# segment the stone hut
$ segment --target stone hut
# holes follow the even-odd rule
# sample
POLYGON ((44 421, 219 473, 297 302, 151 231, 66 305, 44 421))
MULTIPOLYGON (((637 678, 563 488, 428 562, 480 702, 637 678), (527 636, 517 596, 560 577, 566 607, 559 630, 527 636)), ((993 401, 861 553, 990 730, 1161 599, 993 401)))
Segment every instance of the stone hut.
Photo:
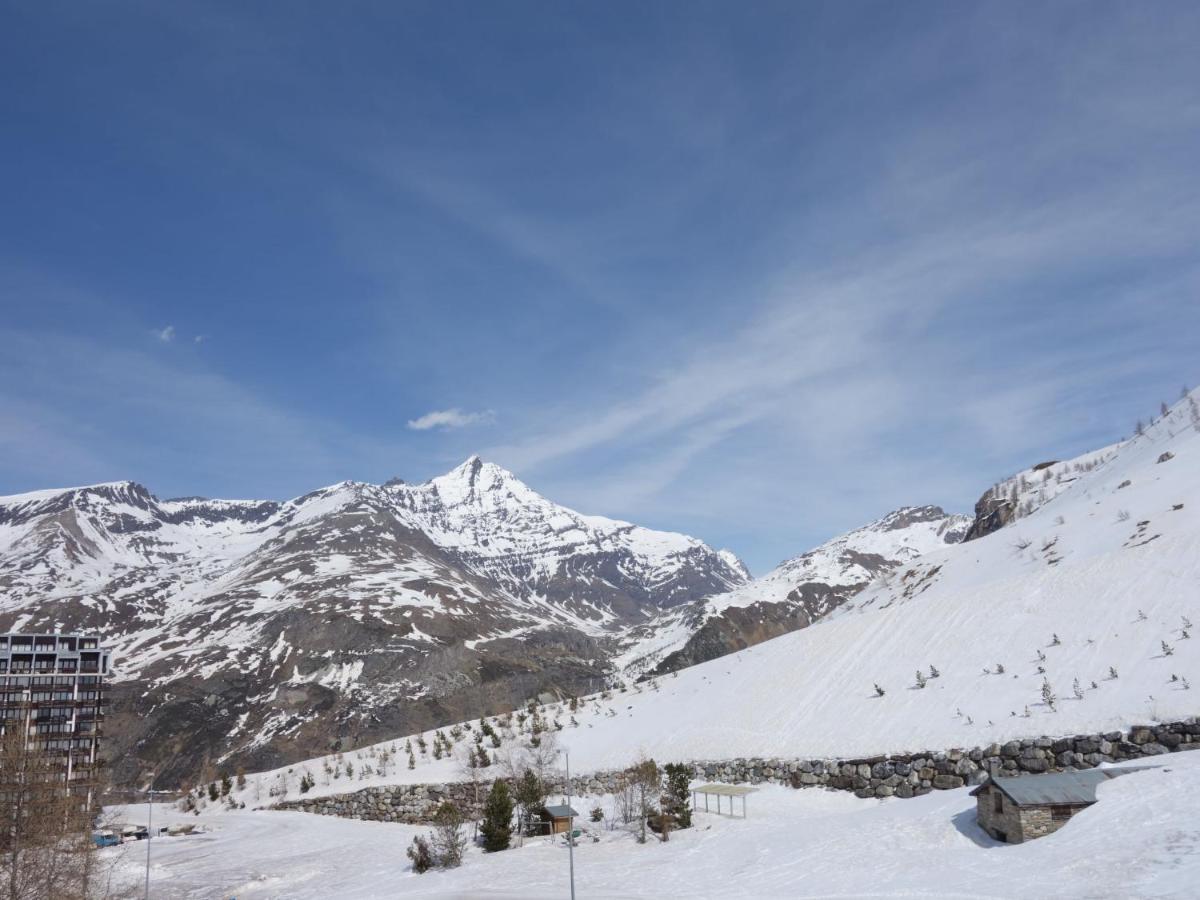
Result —
POLYGON ((981 785, 970 793, 977 798, 977 823, 994 839, 1010 843, 1019 843, 1049 834, 1059 829, 1079 811, 1097 802, 1096 787, 1107 780, 1147 767, 1103 769, 996 778, 981 785))

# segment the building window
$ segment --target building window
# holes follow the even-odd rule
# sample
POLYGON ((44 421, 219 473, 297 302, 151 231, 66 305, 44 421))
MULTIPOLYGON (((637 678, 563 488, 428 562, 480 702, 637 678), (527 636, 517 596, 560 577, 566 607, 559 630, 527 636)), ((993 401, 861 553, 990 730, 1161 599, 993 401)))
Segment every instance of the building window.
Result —
POLYGON ((1050 809, 1052 821, 1064 821, 1070 819, 1073 813, 1073 807, 1066 805, 1052 805, 1050 809))
POLYGON ((1003 796, 1001 792, 997 790, 993 790, 993 810, 995 814, 1001 814, 1003 811, 1003 796))

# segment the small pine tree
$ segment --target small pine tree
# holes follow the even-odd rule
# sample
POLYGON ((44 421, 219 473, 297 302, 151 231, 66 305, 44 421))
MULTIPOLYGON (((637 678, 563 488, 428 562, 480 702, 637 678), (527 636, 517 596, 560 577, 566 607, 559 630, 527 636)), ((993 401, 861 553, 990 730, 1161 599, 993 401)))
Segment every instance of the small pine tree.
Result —
POLYGON ((238 768, 236 776, 236 786, 239 791, 244 790, 246 786, 246 778, 244 769, 238 768))
POLYGON ((930 673, 929 678, 934 679, 940 677, 940 671, 934 666, 930 664, 930 673))
POLYGON ((885 691, 878 683, 874 684, 874 688, 876 696, 881 697, 885 696, 885 691))
POLYGON ((228 774, 221 773, 220 792, 222 797, 227 797, 232 789, 233 784, 228 774))
POLYGON ((480 829, 484 842, 485 852, 498 852, 509 848, 511 840, 514 803, 509 791, 507 783, 502 779, 497 779, 493 784, 484 807, 483 820, 480 829))
POLYGON ((453 803, 443 802, 434 817, 433 848, 437 864, 443 868, 454 868, 461 864, 466 847, 467 839, 462 827, 463 823, 463 815, 453 803))
POLYGON ((1052 687, 1047 680, 1043 680, 1042 697, 1044 704, 1048 706, 1052 711, 1056 709, 1057 698, 1052 687))
POLYGON ((420 754, 423 756, 427 755, 427 743, 423 735, 419 735, 417 738, 417 743, 420 754))
POLYGON ((1164 641, 1160 641, 1162 652, 1163 656, 1170 656, 1174 654, 1174 649, 1164 641))
POLYGON ((1046 661, 1046 656, 1043 651, 1039 649, 1037 652, 1037 657, 1040 663, 1046 661))
POLYGON ((1076 699, 1081 700, 1083 699, 1083 693, 1080 684, 1079 679, 1075 678, 1073 682, 1073 693, 1076 699))
POLYGON ((663 766, 666 777, 666 791, 661 799, 662 813, 674 818, 674 827, 681 829, 691 828, 692 816, 690 805, 690 792, 691 770, 685 764, 674 763, 663 766))
POLYGON ((1148 618, 1144 611, 1138 608, 1137 615, 1137 621, 1146 621, 1148 618))
POLYGON ((1059 646, 1061 643, 1059 636, 1056 633, 1052 634, 1051 646, 1059 646))
POLYGON ((216 782, 212 782, 208 787, 208 794, 211 802, 215 802, 219 799, 220 795, 218 786, 216 782))
POLYGON ((515 798, 522 808, 523 820, 528 821, 529 817, 544 805, 546 794, 546 789, 542 782, 532 770, 526 769, 515 787, 515 798))
POLYGON ((926 687, 927 681, 923 673, 919 670, 917 670, 916 675, 916 688, 922 689, 926 687))
POLYGON ((1118 673, 1115 667, 1109 666, 1109 676, 1110 680, 1115 680, 1119 678, 1118 673))
POLYGON ((1003 664, 997 663, 996 666, 996 674, 1005 674, 1005 669, 1003 664))
POLYGON ((418 835, 414 837, 412 843, 407 850, 407 856, 412 862, 412 870, 417 873, 424 873, 433 867, 435 863, 434 856, 427 838, 418 835))

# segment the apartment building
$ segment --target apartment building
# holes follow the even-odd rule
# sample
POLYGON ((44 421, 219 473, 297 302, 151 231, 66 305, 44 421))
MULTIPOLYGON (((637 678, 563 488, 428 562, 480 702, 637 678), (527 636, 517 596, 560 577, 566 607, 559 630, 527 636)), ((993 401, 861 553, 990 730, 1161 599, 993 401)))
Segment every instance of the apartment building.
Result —
POLYGON ((105 689, 111 663, 111 651, 100 646, 100 638, 91 635, 17 634, 0 634, 0 735, 21 734, 26 747, 55 762, 73 792, 89 797, 97 780, 102 724, 107 703, 105 689))

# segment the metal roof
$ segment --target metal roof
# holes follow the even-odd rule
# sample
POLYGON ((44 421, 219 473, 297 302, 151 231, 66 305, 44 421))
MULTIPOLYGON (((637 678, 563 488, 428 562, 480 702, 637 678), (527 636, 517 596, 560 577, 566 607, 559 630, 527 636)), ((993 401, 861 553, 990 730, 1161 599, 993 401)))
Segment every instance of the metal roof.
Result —
POLYGON ((1059 804, 1090 804, 1097 801, 1096 787, 1108 780, 1135 771, 1141 771, 1152 767, 1093 769, 1080 771, 995 778, 970 792, 973 797, 991 785, 1000 790, 1018 806, 1029 806, 1059 804))
POLYGON ((579 815, 574 809, 566 805, 547 805, 545 808, 546 813, 553 818, 557 818, 578 817, 579 815))
POLYGON ((706 784, 693 789, 694 792, 726 796, 744 796, 758 790, 755 788, 741 785, 715 784, 706 784))

